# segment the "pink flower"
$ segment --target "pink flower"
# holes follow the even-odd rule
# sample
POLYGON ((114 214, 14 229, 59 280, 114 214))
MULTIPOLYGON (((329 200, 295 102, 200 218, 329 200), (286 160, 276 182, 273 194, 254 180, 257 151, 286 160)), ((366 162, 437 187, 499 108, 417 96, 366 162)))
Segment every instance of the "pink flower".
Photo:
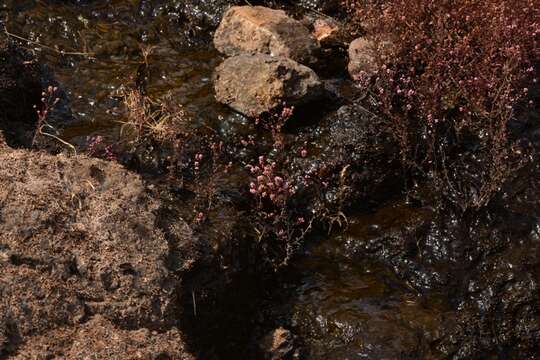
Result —
POLYGON ((284 182, 283 178, 282 178, 278 176, 277 175, 274 179, 275 184, 278 186, 282 186, 284 182))
POLYGON ((197 222, 201 222, 204 218, 204 214, 203 212, 199 212, 196 216, 196 217, 195 221, 197 222))

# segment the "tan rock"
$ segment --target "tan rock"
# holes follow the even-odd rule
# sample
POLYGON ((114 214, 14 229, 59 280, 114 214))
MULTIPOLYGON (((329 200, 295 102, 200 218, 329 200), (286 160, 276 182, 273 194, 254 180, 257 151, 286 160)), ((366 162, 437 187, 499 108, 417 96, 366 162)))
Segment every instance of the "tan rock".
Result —
POLYGON ((221 52, 229 56, 244 54, 254 54, 259 53, 290 58, 301 63, 310 62, 319 46, 318 42, 310 33, 308 29, 299 22, 291 18, 282 10, 275 10, 260 6, 235 6, 228 10, 216 32, 214 38, 215 47, 221 52))
POLYGON ((320 43, 325 44, 337 43, 339 41, 340 27, 338 23, 330 19, 319 18, 314 21, 313 26, 313 35, 320 43))
POLYGON ((266 359, 276 360, 290 358, 292 357, 290 356, 294 350, 294 337, 290 331, 282 327, 280 327, 272 331, 263 338, 260 344, 260 348, 264 353, 266 359))
POLYGON ((317 98, 322 93, 322 86, 320 80, 313 70, 290 59, 259 54, 261 55, 242 55, 229 58, 216 69, 215 82, 216 99, 220 102, 228 105, 237 111, 251 117, 257 117, 264 113, 272 111, 285 104, 289 106, 302 105, 317 98))

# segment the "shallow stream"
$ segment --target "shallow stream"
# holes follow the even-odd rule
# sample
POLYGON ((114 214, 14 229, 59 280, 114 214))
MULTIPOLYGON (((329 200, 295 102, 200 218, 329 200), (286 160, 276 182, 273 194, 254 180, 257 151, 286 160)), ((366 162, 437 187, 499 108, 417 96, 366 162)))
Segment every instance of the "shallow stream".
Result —
MULTIPOLYGON (((429 226, 429 212, 406 204, 400 198, 370 212, 349 217, 348 231, 331 234, 316 234, 319 239, 308 246, 304 254, 292 264, 260 310, 262 327, 284 326, 294 333, 296 345, 302 349, 299 356, 312 359, 368 359, 443 358, 443 352, 464 359, 467 355, 444 345, 433 351, 447 333, 454 333, 456 343, 462 340, 457 329, 455 311, 471 305, 466 301, 478 295, 473 291, 463 296, 462 286, 453 282, 452 273, 471 264, 461 264, 452 246, 452 237, 460 237, 458 227, 434 231, 416 247, 413 241, 401 246, 405 256, 389 254, 404 232, 411 233, 411 228, 429 226), (421 247, 436 244, 439 253, 432 251, 424 262, 421 247), (434 284, 448 287, 442 292, 434 284), (454 332, 442 330, 447 324, 454 332), (447 261, 455 268, 445 268, 447 261), (427 287, 420 286, 423 278, 427 287), (457 260, 446 261, 455 255, 457 260)), ((251 129, 247 120, 214 101, 211 73, 222 60, 211 44, 208 24, 215 24, 215 15, 204 8, 186 5, 181 1, 146 1, 118 0, 75 3, 55 1, 7 0, 0 11, 10 33, 39 54, 69 99, 69 121, 62 130, 63 138, 82 149, 86 148, 89 137, 100 135, 113 140, 118 139, 125 116, 121 95, 123 89, 144 83, 145 93, 154 98, 169 96, 184 108, 195 127, 208 127, 223 137, 234 136, 251 129)), ((524 220, 520 217, 516 222, 526 222, 525 230, 516 231, 514 240, 526 247, 538 242, 539 213, 534 211, 524 220)), ((237 359, 227 346, 221 346, 217 357, 237 359)), ((477 299, 478 305, 500 290, 492 290, 492 295, 480 293, 477 299)), ((538 273, 538 257, 525 269, 538 273)), ((473 262, 481 263, 485 257, 472 251, 473 262)), ((504 356, 504 348, 490 356, 504 356)), ((482 325, 476 325, 474 332, 482 332, 482 325)), ((458 281, 468 281, 467 275, 458 281)), ((252 326, 247 320, 242 326, 252 326)))

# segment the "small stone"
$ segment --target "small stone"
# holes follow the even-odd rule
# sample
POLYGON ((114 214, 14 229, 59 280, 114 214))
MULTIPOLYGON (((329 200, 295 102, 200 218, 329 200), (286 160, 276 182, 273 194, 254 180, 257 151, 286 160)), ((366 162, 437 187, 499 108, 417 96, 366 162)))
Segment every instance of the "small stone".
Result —
POLYGON ((340 28, 339 24, 335 21, 331 19, 327 19, 319 18, 314 21, 313 26, 313 36, 322 44, 328 44, 339 43, 339 38, 340 28))
POLYGON ((256 117, 275 110, 284 105, 291 106, 303 105, 319 97, 322 93, 322 85, 318 77, 313 70, 290 59, 261 54, 257 55, 243 55, 232 57, 224 61, 216 70, 215 83, 216 99, 220 102, 247 116, 256 117))
POLYGON ((260 344, 261 348, 265 354, 265 358, 275 360, 288 358, 292 354, 294 350, 294 337, 290 331, 282 327, 280 327, 272 331, 264 337, 260 344))
POLYGON ((320 48, 317 40, 310 34, 309 30, 298 21, 288 16, 281 10, 275 10, 260 6, 234 6, 226 12, 223 19, 214 36, 214 44, 217 50, 228 56, 234 56, 242 54, 254 54, 259 53, 290 58, 301 63, 308 63, 312 61, 314 53, 320 48))

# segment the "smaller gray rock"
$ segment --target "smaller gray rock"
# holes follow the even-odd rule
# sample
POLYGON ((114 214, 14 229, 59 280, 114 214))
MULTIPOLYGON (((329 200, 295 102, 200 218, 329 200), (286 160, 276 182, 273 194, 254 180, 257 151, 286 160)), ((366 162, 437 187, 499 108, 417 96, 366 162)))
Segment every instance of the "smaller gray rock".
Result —
POLYGON ((311 61, 314 53, 319 47, 318 41, 311 35, 309 30, 298 21, 291 18, 282 10, 275 10, 260 6, 234 6, 227 11, 214 36, 214 44, 217 50, 226 55, 233 56, 247 53, 252 54, 259 53, 287 57, 302 63, 307 63, 311 61))
POLYGON ((216 99, 220 102, 247 116, 256 117, 276 109, 283 105, 294 106, 305 104, 319 97, 322 93, 323 85, 313 70, 290 59, 260 54, 258 55, 243 55, 232 57, 226 60, 217 68, 215 76, 215 85, 216 99))

